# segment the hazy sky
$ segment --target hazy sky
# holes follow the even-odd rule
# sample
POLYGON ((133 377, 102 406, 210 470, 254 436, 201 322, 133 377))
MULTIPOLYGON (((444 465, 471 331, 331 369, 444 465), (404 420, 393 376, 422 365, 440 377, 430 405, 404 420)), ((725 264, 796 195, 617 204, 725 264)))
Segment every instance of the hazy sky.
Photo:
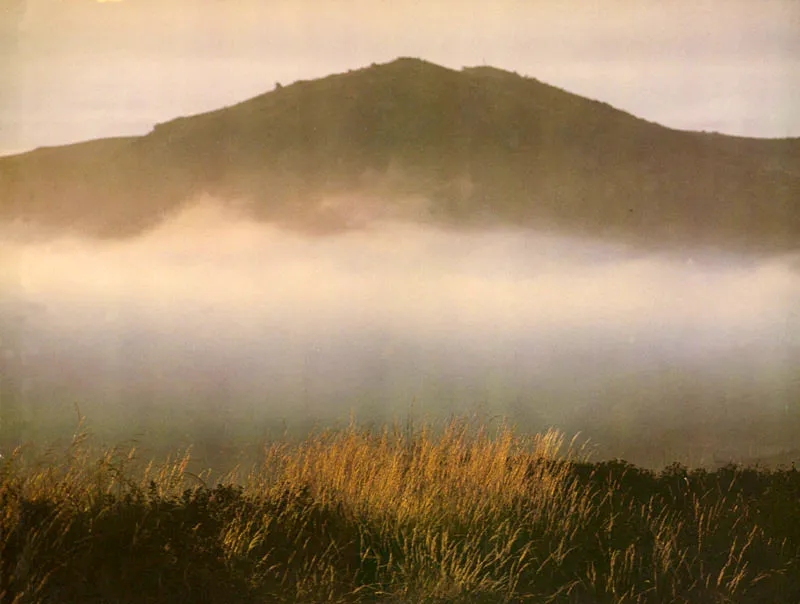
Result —
POLYGON ((145 133, 157 122, 230 104, 270 90, 278 80, 283 84, 413 55, 454 68, 486 63, 525 74, 673 127, 758 136, 800 136, 800 2, 796 0, 587 1, 355 0, 0 0, 0 154, 104 136, 145 133))

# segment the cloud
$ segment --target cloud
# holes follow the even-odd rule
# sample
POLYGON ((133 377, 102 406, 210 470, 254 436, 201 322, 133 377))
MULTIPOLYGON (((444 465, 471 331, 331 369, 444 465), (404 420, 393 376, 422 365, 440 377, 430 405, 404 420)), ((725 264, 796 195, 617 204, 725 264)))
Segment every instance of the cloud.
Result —
MULTIPOLYGON (((61 418, 72 427, 74 399, 95 425, 105 421, 121 429, 188 413, 199 423, 229 421, 237 430, 263 421, 346 418, 350 409, 367 419, 403 416, 410 402, 422 414, 466 413, 481 408, 541 427, 543 422, 602 441, 602 430, 636 425, 644 447, 679 426, 717 430, 722 448, 731 443, 729 427, 757 418, 778 418, 784 426, 800 392, 796 369, 800 361, 800 278, 795 258, 743 258, 687 252, 668 256, 522 230, 455 231, 399 222, 374 222, 353 231, 314 237, 251 221, 241 214, 208 201, 185 209, 136 239, 95 241, 73 237, 37 239, 7 227, 0 232, 7 244, 0 255, 0 351, 11 390, 17 387, 20 412, 36 426, 61 418)), ((679 447, 699 446, 713 437, 704 431, 701 440, 679 447)))

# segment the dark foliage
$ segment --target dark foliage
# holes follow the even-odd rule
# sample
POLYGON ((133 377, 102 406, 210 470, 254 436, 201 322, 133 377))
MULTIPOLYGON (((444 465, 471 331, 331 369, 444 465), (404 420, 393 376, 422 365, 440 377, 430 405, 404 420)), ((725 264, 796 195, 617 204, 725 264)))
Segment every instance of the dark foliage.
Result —
MULTIPOLYGON (((72 508, 67 500, 22 498, 12 480, 7 479, 0 494, 3 513, 1 602, 21 602, 265 602, 298 598, 292 587, 305 578, 311 560, 327 559, 334 575, 328 581, 328 596, 343 601, 390 600, 397 587, 386 581, 388 566, 403 564, 404 549, 394 534, 361 519, 344 505, 318 502, 307 488, 288 489, 262 497, 233 484, 187 488, 179 495, 162 495, 153 481, 148 488, 131 486, 123 493, 99 497, 89 506, 72 508), (271 522, 267 538, 243 548, 230 547, 230 525, 245 526, 271 522), (37 568, 44 580, 35 595, 22 581, 25 565, 37 568), (31 547, 36 539, 48 541, 48 547, 31 547)), ((644 570, 657 565, 657 536, 638 509, 650 509, 674 524, 683 524, 680 540, 712 539, 696 549, 702 560, 687 560, 671 569, 682 589, 668 600, 678 602, 726 602, 715 585, 700 584, 693 575, 697 568, 725 568, 732 542, 759 534, 742 552, 750 575, 757 578, 736 602, 800 602, 800 473, 794 470, 769 471, 728 466, 715 471, 691 470, 676 464, 657 474, 620 461, 570 464, 571 486, 593 494, 591 523, 574 536, 572 549, 544 575, 524 572, 512 599, 548 595, 550 601, 579 602, 662 602, 664 597, 648 571, 636 576, 635 598, 596 589, 580 579, 589 564, 599 575, 613 575, 613 551, 624 551, 633 545, 643 554, 636 567, 644 570), (713 531, 702 529, 705 521, 716 523, 713 531)), ((535 523, 518 528, 531 542, 547 540, 547 532, 535 523)), ((307 601, 323 597, 309 592, 307 601)))

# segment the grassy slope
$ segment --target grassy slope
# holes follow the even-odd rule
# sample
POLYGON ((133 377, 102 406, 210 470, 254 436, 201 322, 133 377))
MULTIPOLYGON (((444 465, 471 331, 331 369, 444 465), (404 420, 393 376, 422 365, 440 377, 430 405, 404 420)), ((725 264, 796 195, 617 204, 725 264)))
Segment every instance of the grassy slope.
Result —
POLYGON ((65 456, 37 466, 17 454, 3 462, 0 486, 0 526, 2 530, 0 596, 3 602, 171 602, 378 601, 690 602, 795 602, 800 600, 800 478, 796 471, 764 472, 727 467, 710 474, 674 466, 657 475, 619 462, 589 465, 555 433, 525 439, 503 429, 490 436, 483 430, 457 420, 442 432, 409 428, 367 432, 355 428, 313 436, 300 444, 276 443, 265 452, 265 461, 246 476, 209 485, 186 471, 187 458, 137 469, 134 457, 113 452, 93 458, 79 436, 65 456))
POLYGON ((117 155, 99 147, 90 159, 67 148, 51 152, 47 163, 31 155, 0 159, 0 199, 15 212, 48 219, 47 208, 61 208, 51 218, 61 225, 68 220, 100 234, 135 233, 187 198, 204 192, 250 200, 256 213, 270 219, 321 220, 319 203, 324 197, 354 190, 387 197, 422 196, 430 200, 428 220, 465 224, 492 222, 551 227, 568 231, 644 241, 695 242, 781 249, 794 248, 800 236, 800 139, 768 141, 672 130, 531 79, 488 67, 455 71, 414 59, 403 59, 309 82, 299 82, 224 109, 159 125, 149 135, 126 141, 117 155), (87 160, 96 176, 84 178, 87 160))

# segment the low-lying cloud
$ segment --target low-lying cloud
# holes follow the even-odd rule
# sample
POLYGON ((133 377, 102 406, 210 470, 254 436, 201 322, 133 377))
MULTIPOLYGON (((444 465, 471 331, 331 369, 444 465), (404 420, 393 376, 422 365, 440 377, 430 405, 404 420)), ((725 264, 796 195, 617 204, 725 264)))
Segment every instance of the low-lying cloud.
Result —
POLYGON ((104 422, 133 429, 139 433, 189 429, 205 417, 224 432, 262 422, 342 419, 354 409, 358 417, 383 421, 411 413, 432 416, 478 410, 505 415, 533 430, 552 424, 595 437, 607 453, 645 460, 645 446, 668 448, 676 455, 711 455, 773 451, 784 446, 778 433, 765 442, 765 432, 800 415, 800 276, 796 258, 745 258, 697 251, 665 255, 523 230, 446 230, 404 222, 376 222, 359 229, 314 237, 252 221, 209 200, 189 208, 138 239, 95 241, 71 237, 29 240, 21 230, 9 231, 3 257, 2 327, 6 373, 3 416, 17 438, 36 438, 77 400, 104 422), (736 431, 764 423, 750 438, 736 431), (680 447, 693 425, 699 436, 680 447))

